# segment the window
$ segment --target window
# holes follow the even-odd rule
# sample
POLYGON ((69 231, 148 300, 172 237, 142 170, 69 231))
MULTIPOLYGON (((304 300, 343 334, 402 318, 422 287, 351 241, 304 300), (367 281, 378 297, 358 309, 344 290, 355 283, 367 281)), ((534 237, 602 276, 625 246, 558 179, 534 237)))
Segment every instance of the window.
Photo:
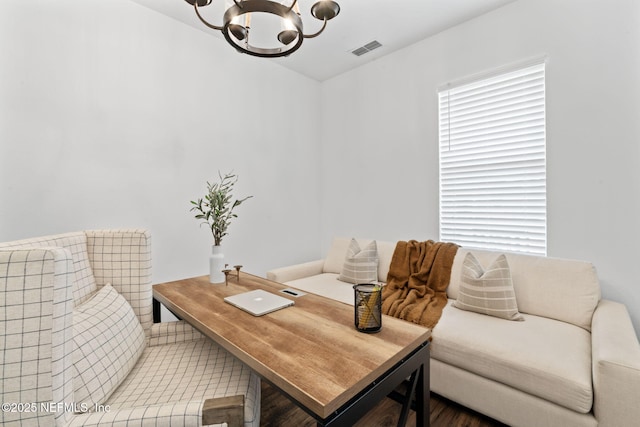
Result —
POLYGON ((440 239, 469 247, 546 255, 546 166, 545 113, 545 64, 541 63, 458 86, 442 88, 439 92, 440 199, 440 239))

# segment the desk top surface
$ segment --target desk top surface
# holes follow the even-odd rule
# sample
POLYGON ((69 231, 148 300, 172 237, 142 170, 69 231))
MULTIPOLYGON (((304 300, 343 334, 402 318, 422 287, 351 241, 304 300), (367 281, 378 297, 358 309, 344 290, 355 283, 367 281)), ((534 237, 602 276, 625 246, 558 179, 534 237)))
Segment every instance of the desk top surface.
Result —
POLYGON ((198 277, 154 285, 153 290, 154 297, 172 311, 246 364, 253 370, 322 418, 326 418, 397 363, 429 339, 432 332, 427 328, 384 315, 381 332, 373 334, 359 333, 354 326, 354 307, 343 303, 309 293, 297 298, 278 291, 287 288, 281 284, 240 271, 239 281, 234 270, 229 276, 228 284, 210 284, 207 276, 198 277), (293 300, 295 305, 258 317, 253 316, 223 301, 224 297, 255 289, 262 289, 293 300))

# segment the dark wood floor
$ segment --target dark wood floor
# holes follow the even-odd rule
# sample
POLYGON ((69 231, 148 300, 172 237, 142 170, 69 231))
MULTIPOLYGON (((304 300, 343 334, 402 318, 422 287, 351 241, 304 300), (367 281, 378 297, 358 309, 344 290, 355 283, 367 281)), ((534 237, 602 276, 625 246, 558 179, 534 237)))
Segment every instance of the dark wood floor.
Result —
MULTIPOLYGON (((261 427, 314 427, 316 424, 313 418, 307 414, 275 389, 263 381, 262 386, 261 413, 261 427)), ((432 393, 430 405, 431 412, 430 421, 431 427, 506 427, 505 425, 432 393)), ((393 400, 386 398, 355 425, 361 427, 396 427, 401 409, 401 405, 393 400)), ((415 414, 412 410, 407 423, 407 427, 415 427, 415 414)))

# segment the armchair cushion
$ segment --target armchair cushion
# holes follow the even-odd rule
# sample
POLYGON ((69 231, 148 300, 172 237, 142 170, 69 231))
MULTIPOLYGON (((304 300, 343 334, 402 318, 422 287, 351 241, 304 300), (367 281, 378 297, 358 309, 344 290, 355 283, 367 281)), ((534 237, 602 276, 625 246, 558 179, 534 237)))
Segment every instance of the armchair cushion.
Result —
POLYGON ((204 338, 203 335, 189 324, 183 320, 178 321, 166 322, 158 323, 154 323, 151 328, 149 340, 149 346, 153 346, 192 341, 204 338))
POLYGON ((146 345, 145 334, 131 307, 123 297, 117 293, 111 285, 107 284, 92 298, 74 310, 73 325, 75 348, 73 353, 74 371, 74 398, 77 403, 85 403, 91 407, 104 402, 127 376, 141 355, 146 345))
POLYGON ((113 414, 128 408, 143 408, 175 402, 197 402, 198 404, 185 407, 184 419, 198 420, 202 410, 202 405, 205 399, 244 395, 245 426, 258 426, 260 421, 260 380, 251 370, 225 350, 206 338, 199 340, 147 347, 132 371, 106 402, 113 414))

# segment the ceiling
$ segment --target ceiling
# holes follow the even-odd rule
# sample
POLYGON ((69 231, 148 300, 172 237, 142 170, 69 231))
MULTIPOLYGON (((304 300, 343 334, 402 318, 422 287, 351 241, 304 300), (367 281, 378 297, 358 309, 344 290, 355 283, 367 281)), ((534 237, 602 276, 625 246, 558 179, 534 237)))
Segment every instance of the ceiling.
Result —
MULTIPOLYGON (((397 50, 442 31, 507 4, 516 0, 336 0, 342 9, 337 17, 328 22, 326 30, 317 38, 305 39, 300 49, 288 57, 263 60, 278 62, 285 67, 319 81, 323 81, 397 50), (374 40, 378 41, 382 46, 359 57, 350 52, 374 40)), ((205 32, 226 42, 220 32, 205 27, 198 19, 191 5, 184 0, 131 0, 137 3, 205 32)), ((311 6, 317 0, 298 0, 306 33, 316 32, 321 26, 321 22, 313 18, 308 12, 311 6)), ((224 0, 214 0, 210 6, 201 8, 201 14, 212 24, 221 25, 224 0)))

